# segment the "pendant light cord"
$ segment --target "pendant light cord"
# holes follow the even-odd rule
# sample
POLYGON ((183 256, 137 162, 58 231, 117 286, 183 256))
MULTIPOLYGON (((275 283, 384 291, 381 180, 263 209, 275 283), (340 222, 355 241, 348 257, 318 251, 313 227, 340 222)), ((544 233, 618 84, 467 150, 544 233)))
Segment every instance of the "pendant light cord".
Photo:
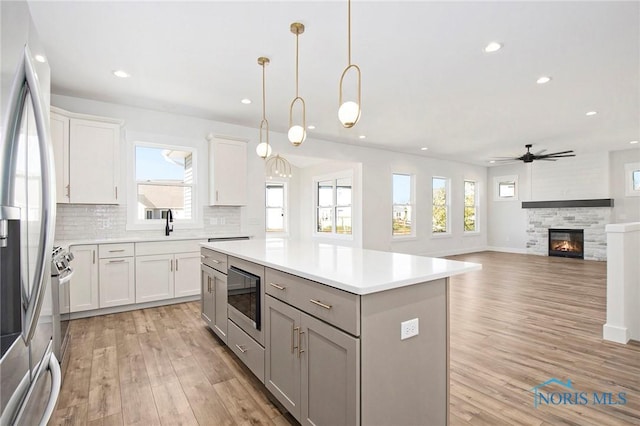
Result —
POLYGON ((266 100, 265 91, 265 63, 263 63, 262 66, 262 115, 262 119, 266 121, 266 117, 265 106, 266 103, 265 98, 266 100))
POLYGON ((348 0, 348 64, 351 65, 351 0, 348 0))
POLYGON ((298 45, 299 35, 296 31, 296 72, 295 70, 296 78, 296 98, 299 97, 299 89, 298 91, 299 85, 299 50, 298 45))

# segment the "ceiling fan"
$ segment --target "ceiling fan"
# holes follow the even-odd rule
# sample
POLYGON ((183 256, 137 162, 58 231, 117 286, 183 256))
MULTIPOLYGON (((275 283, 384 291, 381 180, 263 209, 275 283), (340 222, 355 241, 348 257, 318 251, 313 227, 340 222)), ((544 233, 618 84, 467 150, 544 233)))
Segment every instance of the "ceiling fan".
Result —
POLYGON ((496 157, 495 161, 502 162, 506 162, 520 160, 526 163, 530 163, 535 160, 554 161, 558 158, 567 157, 575 157, 574 151, 572 150, 558 152, 546 154, 542 154, 547 150, 544 149, 535 153, 530 153, 530 148, 532 148, 532 144, 526 144, 525 146, 527 150, 525 154, 519 157, 496 157))

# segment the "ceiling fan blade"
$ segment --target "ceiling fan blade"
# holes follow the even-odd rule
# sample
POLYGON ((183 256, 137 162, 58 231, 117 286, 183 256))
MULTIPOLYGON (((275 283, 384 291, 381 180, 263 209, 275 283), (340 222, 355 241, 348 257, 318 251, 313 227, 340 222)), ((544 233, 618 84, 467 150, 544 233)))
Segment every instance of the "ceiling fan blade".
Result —
POLYGON ((548 161, 557 161, 556 159, 550 158, 540 158, 537 160, 548 161))
POLYGON ((551 155, 546 156, 546 158, 556 158, 569 157, 573 157, 577 156, 575 154, 557 155, 549 154, 551 155))
POLYGON ((499 162, 509 162, 514 161, 512 162, 519 161, 521 160, 517 158, 505 158, 501 159, 497 159, 492 161, 499 162))
POLYGON ((533 154, 537 156, 539 155, 546 151, 547 151, 547 149, 543 149, 535 153, 533 154))
POLYGON ((575 151, 571 150, 567 150, 567 151, 558 152, 546 154, 544 155, 548 155, 565 154, 572 153, 575 151))
POLYGON ((498 157, 493 157, 490 159, 496 159, 494 160, 503 159, 517 159, 517 157, 510 157, 500 156, 496 156, 498 157))

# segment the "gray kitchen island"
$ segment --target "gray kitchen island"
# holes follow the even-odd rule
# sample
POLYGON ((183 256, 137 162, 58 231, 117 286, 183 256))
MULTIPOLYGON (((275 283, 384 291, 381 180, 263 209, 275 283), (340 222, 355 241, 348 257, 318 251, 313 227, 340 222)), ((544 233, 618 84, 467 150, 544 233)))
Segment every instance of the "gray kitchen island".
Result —
POLYGON ((480 264, 362 249, 330 244, 282 239, 202 243, 202 318, 265 385, 268 389, 302 425, 444 425, 448 423, 449 377, 449 276, 482 269, 480 264))

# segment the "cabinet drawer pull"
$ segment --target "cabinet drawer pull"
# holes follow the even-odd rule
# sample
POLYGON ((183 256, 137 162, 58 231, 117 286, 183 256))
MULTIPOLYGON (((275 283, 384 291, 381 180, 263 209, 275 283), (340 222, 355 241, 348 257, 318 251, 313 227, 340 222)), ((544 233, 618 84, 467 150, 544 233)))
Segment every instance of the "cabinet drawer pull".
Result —
POLYGON ((237 344, 235 345, 238 350, 239 350, 243 353, 247 352, 247 349, 244 347, 240 345, 237 344))
POLYGON ((111 250, 107 251, 110 253, 123 252, 126 250, 124 249, 118 249, 116 250, 111 250))
POLYGON ((220 264, 221 262, 215 259, 211 259, 212 262, 216 264, 220 264))
POLYGON ((209 259, 209 256, 203 255, 201 253, 200 257, 205 259, 209 259))
POLYGON ((270 287, 271 286, 279 290, 283 291, 287 290, 285 289, 287 288, 274 283, 270 283, 270 287))
POLYGON ((122 259, 118 260, 111 260, 107 263, 120 263, 125 262, 125 259, 122 259))
POLYGON ((306 351, 301 349, 301 344, 302 334, 306 333, 299 330, 301 329, 298 326, 298 358, 300 358, 302 353, 306 351))
POLYGON ((330 305, 328 305, 319 301, 312 299, 310 299, 309 302, 310 302, 325 309, 329 310, 333 307, 330 305))

